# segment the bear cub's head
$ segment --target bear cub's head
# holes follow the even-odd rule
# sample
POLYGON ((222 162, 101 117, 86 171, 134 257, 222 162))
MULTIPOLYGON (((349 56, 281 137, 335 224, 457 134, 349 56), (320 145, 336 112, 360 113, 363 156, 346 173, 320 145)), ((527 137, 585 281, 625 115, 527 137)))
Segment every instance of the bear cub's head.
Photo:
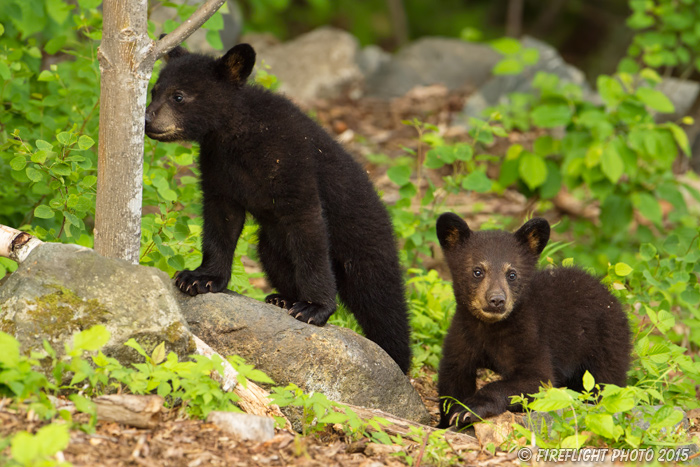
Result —
POLYGON ((485 231, 472 231, 464 220, 452 213, 445 213, 437 220, 437 235, 453 277, 453 285, 458 308, 465 308, 475 317, 483 322, 494 323, 506 319, 514 309, 525 291, 534 272, 540 255, 548 241, 550 233, 549 223, 543 218, 534 218, 526 223, 514 233, 497 230, 485 231))
POLYGON ((151 92, 152 98, 145 115, 145 131, 148 136, 159 141, 200 141, 207 134, 214 130, 228 119, 211 117, 236 110, 230 108, 237 90, 244 86, 254 67, 256 55, 252 47, 247 44, 239 44, 230 49, 224 56, 217 59, 205 55, 192 53, 179 46, 175 48, 164 57, 167 62, 151 92))

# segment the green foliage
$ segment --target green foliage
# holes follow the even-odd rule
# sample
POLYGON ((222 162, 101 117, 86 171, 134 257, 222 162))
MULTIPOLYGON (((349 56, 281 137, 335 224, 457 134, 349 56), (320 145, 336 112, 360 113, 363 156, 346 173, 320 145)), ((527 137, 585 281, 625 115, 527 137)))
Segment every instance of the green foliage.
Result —
POLYGON ((411 326, 413 334, 413 368, 420 368, 426 365, 437 370, 442 353, 442 344, 454 312, 454 295, 451 282, 442 279, 435 270, 426 271, 422 269, 410 269, 408 272, 411 276, 407 283, 409 294, 409 301, 411 313, 411 326))
POLYGON ((492 41, 490 45, 505 57, 494 66, 492 72, 496 75, 515 75, 521 73, 525 67, 536 63, 539 59, 539 51, 534 48, 523 48, 521 43, 517 40, 512 38, 505 37, 492 41))
POLYGON ((694 70, 700 70, 700 5, 691 0, 676 1, 670 0, 631 0, 629 3, 633 14, 627 19, 627 25, 637 32, 628 50, 628 54, 632 59, 625 60, 620 64, 621 69, 637 70, 639 60, 645 65, 652 68, 671 67, 676 67, 681 70, 682 75, 686 76, 694 70))
POLYGON ((591 375, 587 371, 583 379, 585 391, 580 393, 564 388, 547 387, 532 396, 532 400, 518 396, 512 399, 517 403, 521 403, 526 410, 530 429, 520 425, 514 425, 516 437, 522 437, 530 443, 534 439, 537 445, 544 448, 580 448, 584 446, 599 446, 635 448, 665 445, 669 446, 681 441, 686 434, 682 428, 673 428, 683 419, 683 412, 658 400, 651 392, 638 386, 629 386, 622 388, 612 385, 598 386, 591 375), (538 422, 533 422, 531 411, 546 412, 551 416, 551 421, 546 423, 543 418, 538 422))
POLYGON ((6 465, 9 467, 19 466, 26 467, 50 467, 71 466, 66 462, 61 462, 53 459, 58 452, 64 450, 68 445, 70 438, 69 429, 69 425, 64 423, 52 423, 41 428, 33 435, 25 431, 21 431, 13 436, 10 442, 11 449, 10 450, 11 458, 6 465))
POLYGON ((97 41, 101 38, 101 14, 97 9, 99 2, 83 0, 76 4, 41 0, 7 0, 0 12, 0 19, 4 32, 0 36, 0 102, 8 110, 0 114, 0 175, 4 182, 0 188, 0 223, 16 226, 31 224, 33 233, 45 240, 69 239, 74 242, 90 245, 92 240, 86 235, 85 218, 94 215, 94 202, 96 157, 94 143, 97 133, 97 119, 99 72, 96 57, 97 41), (72 56, 74 60, 56 59, 59 55, 72 56))

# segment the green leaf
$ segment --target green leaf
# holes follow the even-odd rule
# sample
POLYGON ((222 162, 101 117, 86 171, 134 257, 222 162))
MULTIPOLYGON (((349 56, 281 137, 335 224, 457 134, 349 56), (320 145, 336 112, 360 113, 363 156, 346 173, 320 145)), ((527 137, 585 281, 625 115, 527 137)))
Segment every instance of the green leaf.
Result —
POLYGON ((668 97, 660 91, 651 88, 641 87, 636 90, 636 96, 647 106, 659 112, 666 113, 673 113, 675 109, 674 105, 668 97))
POLYGON ((614 423, 612 415, 606 414, 590 414, 585 417, 585 422, 587 429, 606 438, 614 438, 614 423))
POLYGON ((55 81, 58 79, 56 75, 50 71, 48 70, 42 70, 37 79, 37 81, 44 82, 48 82, 55 81))
POLYGON ((207 42, 210 46, 216 50, 223 50, 223 44, 219 32, 215 30, 210 30, 206 32, 205 38, 207 42))
POLYGON ((152 353, 151 358, 153 364, 157 365, 161 363, 165 358, 165 344, 166 343, 162 342, 157 346, 156 346, 152 353))
POLYGON ((537 106, 531 113, 532 123, 543 128, 551 128, 568 125, 571 121, 572 115, 572 111, 568 104, 545 104, 537 106))
POLYGON ((52 166, 51 166, 50 170, 55 174, 61 176, 67 176, 71 175, 72 171, 70 166, 69 165, 60 163, 61 164, 56 164, 52 166))
POLYGON ((652 194, 644 192, 634 193, 633 198, 632 196, 633 203, 643 216, 657 225, 660 225, 662 221, 662 212, 661 207, 657 199, 652 194))
POLYGON ((83 177, 81 181, 80 180, 80 185, 87 188, 92 186, 96 184, 97 178, 96 176, 92 175, 88 175, 84 177, 83 177))
POLYGON ((12 77, 12 72, 9 66, 4 61, 0 61, 0 78, 5 81, 9 81, 12 77))
POLYGON ((622 391, 609 396, 602 397, 601 403, 607 412, 612 414, 615 413, 626 412, 634 408, 636 404, 634 396, 632 392, 624 388, 622 391))
POLYGON ((464 179, 462 183, 462 187, 466 190, 471 190, 480 193, 485 193, 490 191, 492 186, 492 182, 484 172, 478 170, 471 173, 464 179))
POLYGON ((40 446, 35 437, 24 431, 22 431, 13 436, 11 442, 11 458, 23 466, 28 466, 33 465, 33 460, 41 458, 40 446))
POLYGON ((38 430, 35 436, 37 442, 40 447, 39 451, 42 456, 48 457, 53 456, 57 453, 66 449, 70 440, 69 426, 64 423, 51 423, 38 430))
POLYGON ((597 80, 597 87, 600 95, 607 107, 613 107, 617 106, 625 95, 625 93, 620 83, 617 79, 604 75, 600 75, 597 80))
POLYGON ((91 400, 78 394, 72 394, 67 397, 74 403, 76 409, 80 412, 90 414, 96 414, 96 404, 91 400))
POLYGON ((606 144, 601 155, 601 169, 605 176, 614 184, 618 182, 624 172, 624 163, 614 144, 606 144))
POLYGON ((2 36, 3 35, 5 30, 3 25, 4 24, 0 23, 0 36, 2 36))
POLYGON ((667 124, 679 148, 688 156, 690 156, 690 147, 688 137, 684 130, 674 123, 669 123, 667 124))
POLYGON ((53 149, 53 145, 50 143, 46 141, 42 140, 37 140, 36 143, 36 147, 41 150, 50 151, 54 150, 53 149))
POLYGON ((77 351, 79 350, 92 351, 97 350, 104 346, 109 340, 112 334, 102 325, 96 325, 88 329, 77 333, 73 337, 73 349, 77 351))
POLYGON ((57 134, 57 139, 60 144, 64 146, 68 145, 70 143, 71 135, 69 132, 61 132, 57 134))
POLYGON ((640 248, 640 258, 644 261, 650 261, 655 257, 657 253, 657 249, 653 244, 649 243, 643 243, 640 248))
POLYGON ((186 268, 185 261, 184 257, 181 255, 176 255, 169 257, 167 260, 167 264, 174 269, 178 271, 180 271, 186 268))
POLYGON ((672 407, 668 406, 663 406, 654 414, 650 423, 650 428, 655 429, 671 427, 681 422, 683 418, 683 412, 672 407))
POLYGON ((595 385, 595 380, 588 370, 587 369, 583 376, 583 386, 585 390, 589 392, 592 391, 595 385))
POLYGON ((14 157, 10 162, 10 166, 13 170, 18 171, 23 170, 26 165, 26 160, 25 156, 21 155, 14 157))
POLYGON ((591 434, 583 433, 578 433, 567 437, 562 440, 561 444, 561 448, 566 449, 578 449, 582 447, 589 438, 591 434))
POLYGON ((623 262, 619 262, 617 263, 616 263, 614 268, 615 274, 621 277, 624 277, 628 275, 634 271, 634 269, 627 264, 623 262))
POLYGON ((491 72, 495 75, 515 75, 521 73, 523 70, 523 64, 518 60, 511 58, 505 58, 497 63, 493 68, 491 72))
POLYGON ((58 35, 53 37, 48 41, 44 47, 45 52, 50 55, 56 54, 64 46, 67 41, 67 35, 58 35))
POLYGON ((538 399, 532 402, 529 406, 532 410, 547 412, 562 409, 571 406, 573 402, 571 395, 561 388, 550 388, 542 399, 538 399))
MULTIPOLYGON (((31 155, 31 161, 38 164, 44 164, 48 155, 46 150, 39 150, 37 151, 31 155)), ((56 154, 51 151, 49 151, 50 153, 54 154, 56 154)))
POLYGON ((78 140, 78 145, 81 150, 86 150, 93 146, 95 142, 92 138, 86 135, 81 135, 78 140))
POLYGON ((349 415, 333 411, 322 417, 318 421, 319 423, 326 424, 330 424, 343 423, 347 421, 349 415))
POLYGON ((130 338, 123 344, 126 346, 130 347, 134 349, 141 355, 145 358, 149 358, 141 346, 134 338, 130 338))
POLYGON ((506 55, 510 55, 518 53, 522 48, 521 43, 517 40, 512 38, 504 37, 491 41, 490 45, 494 49, 502 54, 506 55))
POLYGON ((20 346, 18 341, 12 336, 3 332, 0 332, 0 366, 7 368, 15 368, 19 362, 20 358, 20 346))
POLYGON ((519 158, 519 174, 528 187, 532 190, 534 190, 545 182, 547 178, 547 168, 543 158, 542 157, 532 153, 526 152, 519 158))
POLYGON ((391 181, 398 185, 398 186, 402 186, 410 182, 411 168, 406 165, 401 165, 393 167, 387 170, 387 175, 391 181))
POLYGON ((37 206, 34 211, 34 216, 38 218, 47 219, 53 218, 55 214, 54 213, 53 208, 52 210, 49 206, 41 204, 43 205, 41 205, 37 206))

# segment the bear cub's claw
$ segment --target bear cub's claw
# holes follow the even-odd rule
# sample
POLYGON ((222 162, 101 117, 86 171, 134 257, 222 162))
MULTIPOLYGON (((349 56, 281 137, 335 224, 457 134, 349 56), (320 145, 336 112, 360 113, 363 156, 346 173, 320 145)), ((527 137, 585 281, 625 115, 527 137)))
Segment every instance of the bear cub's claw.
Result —
POLYGON ((283 297, 281 294, 269 294, 265 299, 265 303, 272 304, 281 308, 289 310, 293 306, 293 301, 283 297))
POLYGON ((183 292, 192 296, 212 292, 214 293, 222 291, 226 288, 228 280, 217 276, 196 271, 182 270, 175 275, 175 285, 183 292))
POLYGON ((476 422, 478 420, 474 418, 472 413, 466 410, 465 410, 452 414, 449 420, 449 425, 457 431, 461 430, 476 422))
POLYGON ((300 302, 295 302, 288 312, 293 317, 300 321, 318 326, 324 326, 332 314, 335 310, 335 305, 331 306, 326 306, 306 301, 298 301, 300 302))

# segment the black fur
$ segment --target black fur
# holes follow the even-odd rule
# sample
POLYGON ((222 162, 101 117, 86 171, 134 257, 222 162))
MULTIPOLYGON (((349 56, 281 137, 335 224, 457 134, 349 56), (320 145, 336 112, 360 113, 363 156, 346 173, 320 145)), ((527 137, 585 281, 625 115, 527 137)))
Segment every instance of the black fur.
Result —
POLYGON ((203 260, 199 269, 177 273, 176 283, 182 291, 193 295, 224 290, 230 277, 233 254, 248 211, 259 224, 259 256, 270 283, 279 291, 265 300, 286 309, 299 320, 323 326, 336 308, 336 292, 354 314, 367 336, 378 344, 407 372, 410 364, 409 325, 402 278, 391 221, 363 168, 318 125, 287 99, 246 82, 255 62, 255 53, 249 45, 240 43, 219 59, 188 53, 179 47, 173 51, 152 92, 152 101, 146 112, 146 134, 161 141, 191 140, 199 143, 204 226, 202 245, 203 260))
POLYGON ((449 212, 438 219, 437 234, 452 274, 457 309, 444 343, 438 378, 438 389, 441 400, 440 428, 455 425, 459 428, 482 418, 522 408, 510 405, 510 395, 535 394, 542 383, 582 391, 582 377, 587 369, 598 383, 625 386, 630 357, 631 339, 627 318, 619 303, 597 279, 577 268, 536 269, 537 261, 549 238, 549 225, 545 219, 532 219, 513 234, 502 231, 471 231, 465 221, 449 212), (502 378, 476 391, 476 376, 478 368, 488 368, 499 374, 502 378), (449 406, 454 398, 468 407, 475 416, 456 403, 449 406))

